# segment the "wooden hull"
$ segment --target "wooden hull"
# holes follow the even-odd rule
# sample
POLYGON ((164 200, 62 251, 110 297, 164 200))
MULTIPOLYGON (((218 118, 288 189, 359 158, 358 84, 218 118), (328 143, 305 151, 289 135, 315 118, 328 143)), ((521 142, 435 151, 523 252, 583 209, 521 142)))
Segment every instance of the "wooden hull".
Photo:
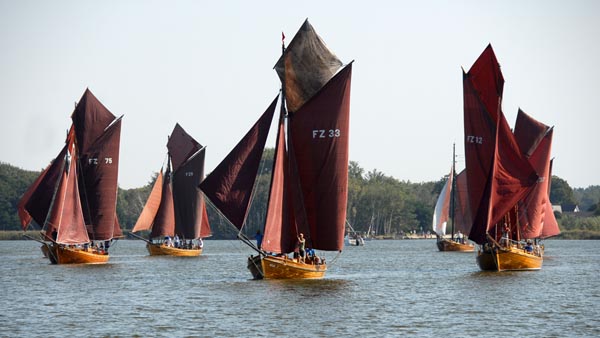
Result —
POLYGON ((47 251, 48 257, 52 264, 103 264, 109 261, 109 257, 108 253, 100 253, 97 251, 90 249, 74 248, 61 245, 50 244, 46 246, 48 250, 47 251))
POLYGON ((543 257, 526 252, 522 249, 513 247, 509 248, 499 248, 481 250, 478 252, 477 263, 481 270, 486 271, 502 271, 535 270, 540 270, 543 262, 543 257))
POLYGON ((443 238, 442 239, 438 239, 436 244, 440 252, 441 251, 448 251, 469 252, 474 252, 474 245, 470 244, 465 244, 461 243, 451 240, 443 238))
POLYGON ((326 264, 308 264, 296 261, 292 259, 272 256, 261 257, 259 256, 251 256, 248 260, 248 268, 252 274, 254 279, 319 279, 323 278, 327 269, 326 264))
POLYGON ((160 244, 152 244, 148 243, 146 246, 148 251, 151 256, 166 255, 170 256, 187 257, 195 257, 200 256, 202 252, 202 248, 194 249, 184 249, 172 247, 160 244))

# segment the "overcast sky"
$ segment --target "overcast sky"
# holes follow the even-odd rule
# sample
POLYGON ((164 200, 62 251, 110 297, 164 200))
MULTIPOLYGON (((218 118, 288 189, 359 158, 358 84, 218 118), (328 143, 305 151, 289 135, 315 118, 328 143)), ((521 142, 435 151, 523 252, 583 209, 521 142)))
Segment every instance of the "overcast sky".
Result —
POLYGON ((413 182, 436 181, 449 172, 453 142, 457 142, 458 166, 464 168, 462 83, 461 66, 467 71, 489 42, 493 45, 506 81, 503 108, 512 127, 519 107, 540 121, 555 126, 553 147, 554 173, 576 188, 600 184, 600 112, 597 104, 600 93, 600 1, 308 1, 54 1, 0 0, 0 161, 30 170, 41 170, 62 148, 74 105, 88 87, 115 116, 123 115, 119 183, 122 188, 142 187, 161 166, 165 157, 167 136, 177 122, 206 148, 206 172, 211 171, 240 139, 278 93, 279 81, 272 68, 279 56, 282 30, 289 41, 307 17, 322 38, 344 63, 354 60, 351 105, 350 158, 367 171, 375 169, 395 178, 413 182))

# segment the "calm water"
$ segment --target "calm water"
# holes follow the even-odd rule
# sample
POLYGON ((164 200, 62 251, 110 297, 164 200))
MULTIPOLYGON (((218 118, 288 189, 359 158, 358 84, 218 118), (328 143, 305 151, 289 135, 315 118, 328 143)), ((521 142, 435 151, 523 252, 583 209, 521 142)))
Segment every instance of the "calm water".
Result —
POLYGON ((507 337, 600 336, 600 241, 547 241, 544 266, 541 271, 491 273, 478 271, 473 253, 439 253, 433 240, 370 241, 363 247, 348 247, 330 269, 325 279, 317 281, 253 281, 245 267, 248 249, 238 241, 209 241, 205 241, 205 253, 199 258, 149 257, 142 241, 119 241, 111 250, 111 262, 106 265, 51 266, 42 256, 37 243, 30 241, 0 241, 1 336, 14 337, 88 336, 93 337, 215 337, 279 337, 320 337, 445 336, 503 336, 507 337))

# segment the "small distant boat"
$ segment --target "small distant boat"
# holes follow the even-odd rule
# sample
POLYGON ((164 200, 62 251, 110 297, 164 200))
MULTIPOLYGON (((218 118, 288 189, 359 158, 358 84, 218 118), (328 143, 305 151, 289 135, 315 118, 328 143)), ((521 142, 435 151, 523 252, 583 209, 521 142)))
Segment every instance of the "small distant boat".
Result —
POLYGON ((206 178, 200 185, 201 189, 226 218, 239 230, 238 238, 255 250, 258 254, 248 257, 247 266, 255 279, 314 279, 323 278, 327 269, 326 261, 315 255, 307 254, 304 259, 287 257, 291 253, 298 252, 297 238, 304 233, 306 249, 336 251, 341 252, 344 242, 347 198, 350 86, 352 64, 345 65, 328 49, 306 19, 287 49, 282 45, 283 54, 275 66, 282 83, 282 93, 270 189, 262 244, 259 248, 241 232, 244 227, 261 158, 278 100, 277 96, 258 121, 219 165, 206 178))
POLYGON ((494 271, 521 270, 540 270, 543 263, 543 249, 535 242, 535 237, 544 236, 544 221, 548 221, 545 236, 557 234, 558 226, 552 222, 553 215, 548 202, 550 159, 551 128, 524 120, 518 120, 513 134, 502 112, 501 105, 504 80, 495 55, 490 44, 467 73, 463 73, 466 170, 468 185, 469 205, 472 209, 472 226, 469 237, 479 245, 477 260, 480 269, 494 271), (531 127, 537 125, 537 129, 531 127))
POLYGON ((349 222, 346 222, 347 227, 346 232, 347 232, 344 238, 345 240, 346 245, 351 246, 364 246, 365 244, 365 240, 364 238, 359 232, 355 231, 349 222))
POLYGON ((109 260, 108 249, 112 240, 122 236, 116 213, 117 187, 121 117, 117 118, 104 107, 91 92, 87 89, 72 114, 73 122, 67 136, 66 144, 58 155, 27 190, 18 204, 18 211, 23 231, 28 228, 32 220, 42 226, 42 239, 34 239, 42 242, 42 251, 52 264, 105 263, 109 260))
POLYGON ((474 245, 469 242, 467 235, 470 229, 470 225, 468 220, 470 211, 467 208, 465 195, 466 191, 466 176, 463 171, 457 176, 455 169, 455 152, 453 147, 453 162, 450 174, 439 195, 434 212, 432 226, 437 239, 436 244, 440 251, 449 251, 470 252, 474 252, 474 245), (451 234, 450 238, 446 238, 446 230, 448 221, 451 221, 451 234), (459 199, 456 198, 456 192, 459 192, 459 199))
POLYGON ((180 125, 176 124, 167 144, 168 151, 166 163, 159 173, 144 207, 132 231, 132 235, 147 242, 146 248, 151 256, 159 255, 180 256, 188 257, 200 256, 203 250, 203 239, 211 235, 209 223, 204 198, 198 187, 204 176, 204 170, 205 148, 189 135, 180 125), (146 239, 134 233, 142 230, 151 230, 150 239, 146 239))

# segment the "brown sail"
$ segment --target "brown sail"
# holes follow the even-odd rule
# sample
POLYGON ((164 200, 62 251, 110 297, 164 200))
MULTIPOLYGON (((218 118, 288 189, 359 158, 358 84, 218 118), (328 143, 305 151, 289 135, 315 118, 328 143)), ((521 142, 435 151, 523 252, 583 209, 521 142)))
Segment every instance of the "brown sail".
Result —
POLYGON ((275 110, 278 97, 276 97, 259 119, 249 131, 223 160, 200 184, 200 188, 211 201, 230 222, 239 229, 243 227, 251 199, 252 192, 266 141, 275 110))
POLYGON ((327 83, 343 65, 341 61, 329 50, 307 19, 296 34, 275 66, 275 68, 284 86, 286 98, 287 109, 292 112, 295 112, 327 83))
POLYGON ((156 214, 153 220, 152 229, 150 236, 150 238, 154 238, 168 236, 174 236, 175 232, 175 215, 173 199, 171 173, 170 167, 167 163, 167 168, 164 175, 164 179, 162 185, 161 200, 156 214))
POLYGON ((540 238, 544 232, 546 237, 556 235, 560 233, 557 222, 552 211, 549 199, 549 188, 551 179, 550 174, 550 159, 553 128, 550 127, 538 121, 519 109, 514 131, 515 137, 522 151, 536 171, 540 178, 534 188, 530 191, 526 197, 519 205, 519 221, 521 228, 520 234, 522 238, 540 238))
POLYGON ((202 148, 192 157, 186 160, 178 169, 174 171, 172 180, 173 184, 173 198, 175 214, 175 233, 181 237, 187 239, 195 239, 200 237, 202 227, 209 226, 203 222, 203 214, 205 207, 203 197, 198 187, 204 176, 205 148, 202 148))
POLYGON ((342 250, 344 242, 343 238, 346 218, 348 175, 348 158, 350 95, 352 64, 349 64, 337 74, 316 94, 289 118, 291 144, 288 144, 289 151, 294 153, 301 185, 304 207, 310 232, 312 248, 323 250, 342 250))
POLYGON ((181 165, 202 148, 202 146, 177 123, 176 124, 167 142, 167 148, 171 157, 172 166, 174 172, 178 171, 181 165))
POLYGON ((80 154, 80 174, 82 178, 80 182, 80 191, 82 191, 82 204, 89 235, 92 240, 109 240, 121 234, 115 232, 117 191, 121 122, 120 117, 104 131, 88 148, 87 152, 80 154))

